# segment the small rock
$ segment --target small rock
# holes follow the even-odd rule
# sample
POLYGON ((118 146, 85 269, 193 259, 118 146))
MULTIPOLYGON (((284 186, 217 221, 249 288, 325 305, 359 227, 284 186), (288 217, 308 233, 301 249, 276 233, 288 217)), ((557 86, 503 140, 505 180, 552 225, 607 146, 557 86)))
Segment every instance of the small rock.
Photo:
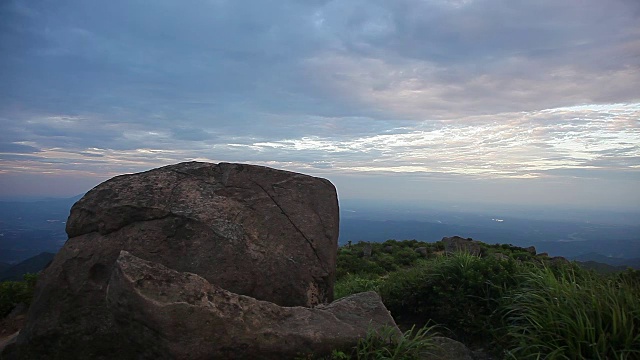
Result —
POLYGON ((554 265, 561 265, 570 264, 570 262, 569 260, 565 258, 560 256, 556 256, 551 258, 551 263, 554 265))
POLYGON ((481 248, 478 241, 471 240, 470 238, 465 239, 458 236, 454 236, 452 237, 445 237, 440 241, 444 244, 446 254, 451 254, 455 252, 467 252, 478 257, 481 253, 481 248))
POLYGON ((427 257, 428 255, 428 251, 426 247, 419 247, 414 250, 423 257, 427 257))
POLYGON ((362 249, 361 254, 360 252, 361 257, 370 257, 372 254, 372 245, 370 244, 365 244, 362 249))

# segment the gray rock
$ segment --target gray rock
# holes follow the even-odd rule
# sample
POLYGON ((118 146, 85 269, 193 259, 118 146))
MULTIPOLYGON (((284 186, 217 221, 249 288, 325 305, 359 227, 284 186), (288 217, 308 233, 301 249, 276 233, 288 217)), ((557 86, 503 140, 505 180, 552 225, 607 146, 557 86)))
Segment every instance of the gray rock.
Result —
POLYGON ((392 245, 388 245, 384 247, 383 250, 386 253, 392 253, 393 251, 393 247, 392 245))
POLYGON ((39 279, 26 325, 19 335, 16 345, 22 358, 47 358, 48 354, 65 354, 65 358, 127 358, 130 354, 105 302, 106 291, 115 261, 121 250, 179 271, 191 272, 229 291, 286 306, 313 306, 332 301, 339 221, 338 203, 334 186, 328 180, 259 166, 223 163, 217 164, 187 162, 136 174, 118 176, 95 187, 73 206, 67 224, 67 232, 70 238, 39 279))
POLYGON ((328 354, 334 349, 347 349, 355 346, 360 338, 364 337, 369 329, 376 329, 386 325, 398 328, 376 292, 359 293, 339 300, 328 305, 321 305, 314 308, 296 307, 282 307, 272 303, 232 293, 208 282, 198 275, 171 270, 159 264, 146 261, 122 251, 111 277, 107 294, 108 304, 127 339, 138 349, 138 358, 157 359, 291 359, 301 354, 328 354))
POLYGON ((560 256, 556 256, 551 258, 551 264, 555 266, 558 266, 567 265, 571 263, 568 259, 565 258, 560 256))
POLYGON ((451 237, 444 237, 441 241, 445 248, 445 253, 450 254, 457 252, 467 252, 473 255, 480 256, 481 252, 480 242, 474 241, 470 238, 466 239, 458 236, 451 237))
POLYGON ((360 254, 363 257, 370 257, 372 254, 372 245, 367 243, 367 244, 364 245, 360 254))
POLYGON ((427 257, 428 255, 428 249, 425 247, 419 247, 414 250, 423 257, 427 257))
POLYGON ((537 252, 536 253, 536 249, 535 246, 530 246, 526 248, 527 252, 529 252, 531 255, 535 256, 537 252))

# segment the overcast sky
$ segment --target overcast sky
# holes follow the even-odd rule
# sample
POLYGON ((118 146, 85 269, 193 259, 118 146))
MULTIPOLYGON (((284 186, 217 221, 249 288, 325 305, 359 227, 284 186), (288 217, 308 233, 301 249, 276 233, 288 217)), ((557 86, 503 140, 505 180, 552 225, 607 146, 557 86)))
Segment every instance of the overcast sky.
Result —
POLYGON ((571 207, 640 209, 640 0, 403 0, 277 1, 211 0, 177 1, 3 0, 0 4, 0 195, 76 195, 113 176, 188 160, 255 163, 325 177, 336 183, 341 198, 353 198, 425 202, 441 201, 513 203, 571 207))

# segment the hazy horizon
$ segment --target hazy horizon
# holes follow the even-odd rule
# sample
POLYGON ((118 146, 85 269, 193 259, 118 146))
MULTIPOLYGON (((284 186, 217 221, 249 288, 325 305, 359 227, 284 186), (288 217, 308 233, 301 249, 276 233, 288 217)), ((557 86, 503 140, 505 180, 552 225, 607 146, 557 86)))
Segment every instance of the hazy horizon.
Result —
POLYGON ((46 1, 6 0, 0 8, 0 197, 68 197, 83 193, 110 177, 189 160, 253 163, 327 178, 335 184, 341 198, 408 204, 490 204, 506 207, 640 212, 640 2, 624 0, 551 1, 517 2, 502 0, 441 0, 276 2, 246 1, 145 2, 125 0, 97 3, 78 0, 46 1))
MULTIPOLYGON (((370 198, 347 198, 338 196, 341 218, 356 218, 381 221, 433 221, 433 215, 477 214, 486 217, 499 217, 503 219, 537 220, 548 221, 583 223, 588 223, 617 226, 640 226, 640 210, 631 208, 598 208, 592 209, 581 207, 520 204, 462 201, 404 201, 370 198)), ((66 202, 70 205, 86 193, 82 192, 71 196, 0 196, 0 203, 66 202)))

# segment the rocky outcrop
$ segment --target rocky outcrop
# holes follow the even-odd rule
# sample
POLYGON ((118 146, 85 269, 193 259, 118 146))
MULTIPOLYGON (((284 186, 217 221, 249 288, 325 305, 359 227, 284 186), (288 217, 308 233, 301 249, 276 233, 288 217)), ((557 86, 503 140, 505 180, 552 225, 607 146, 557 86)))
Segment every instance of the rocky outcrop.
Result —
POLYGON ((428 249, 425 247, 419 247, 414 250, 423 257, 427 257, 428 255, 428 249))
POLYGON ((568 265, 572 262, 567 259, 563 257, 559 256, 555 256, 557 257, 552 257, 550 260, 552 265, 557 266, 568 265))
POLYGON ((50 265, 40 276, 26 325, 17 339, 16 347, 23 358, 46 358, 54 354, 64 354, 66 358, 129 358, 140 350, 122 334, 105 299, 114 264, 121 250, 177 271, 197 274, 208 282, 234 293, 285 306, 314 306, 332 301, 339 221, 337 197, 334 186, 328 180, 258 166, 224 163, 216 164, 188 162, 136 174, 119 176, 105 182, 90 191, 73 206, 67 224, 69 239, 50 265))
POLYGON ((108 286, 107 299, 109 307, 129 340, 145 351, 140 357, 152 359, 289 359, 301 354, 328 354, 333 349, 346 349, 351 347, 370 330, 385 325, 395 327, 395 323, 375 292, 360 293, 337 301, 329 305, 321 305, 314 308, 296 307, 283 307, 267 302, 229 292, 192 273, 174 271, 156 263, 148 262, 123 251, 117 261, 108 286))
POLYGON ((462 238, 458 236, 451 237, 445 237, 441 240, 445 248, 445 253, 450 254, 456 252, 467 252, 473 255, 480 256, 481 252, 480 242, 471 240, 470 238, 462 238))
POLYGON ((67 232, 72 243, 99 235, 99 240, 90 240, 110 248, 109 259, 103 265, 111 265, 121 248, 140 254, 151 254, 153 260, 177 269, 194 272, 231 291, 288 306, 298 305, 311 306, 331 300, 339 222, 337 198, 335 189, 331 183, 324 179, 258 166, 226 163, 214 164, 191 162, 166 167, 138 174, 119 176, 100 185, 92 190, 73 206, 67 225, 67 232))

